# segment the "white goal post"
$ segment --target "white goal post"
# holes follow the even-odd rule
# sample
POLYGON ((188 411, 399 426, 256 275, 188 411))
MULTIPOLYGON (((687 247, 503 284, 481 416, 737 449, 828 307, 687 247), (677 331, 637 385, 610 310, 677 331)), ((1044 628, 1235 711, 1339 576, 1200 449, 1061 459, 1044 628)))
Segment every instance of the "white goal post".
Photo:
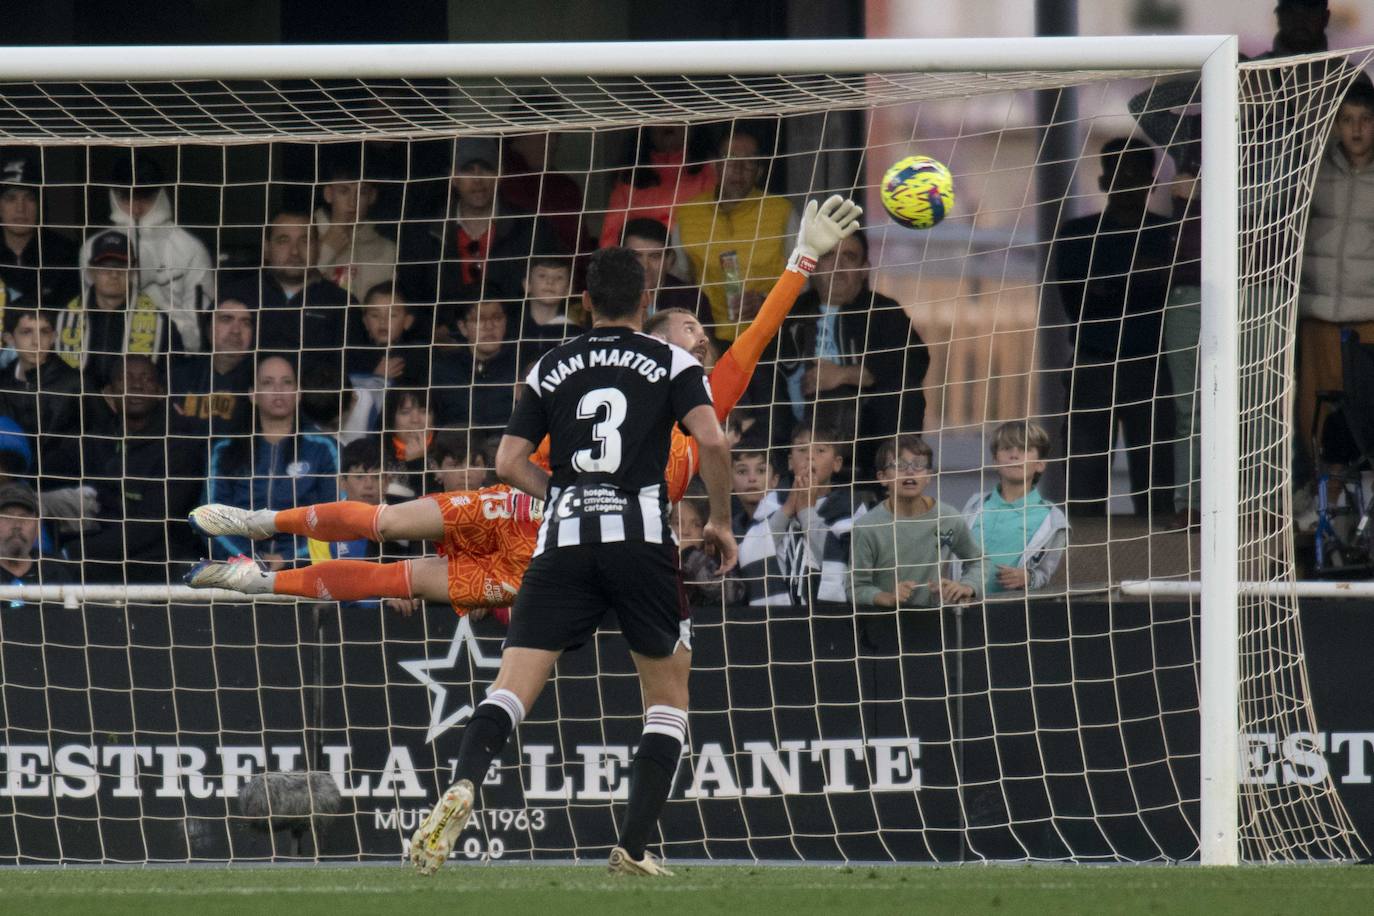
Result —
MULTIPOLYGON (((1161 36, 1006 39, 915 39, 480 45, 0 48, 0 85, 27 83, 89 86, 93 98, 104 84, 258 81, 348 79, 388 86, 394 81, 454 80, 551 79, 562 77, 643 80, 660 76, 775 76, 782 85, 775 99, 738 100, 733 117, 756 111, 823 112, 848 97, 863 105, 865 81, 916 72, 1003 83, 1010 89, 1036 88, 1035 72, 1089 71, 1084 81, 1100 74, 1158 77, 1184 71, 1200 73, 1203 168, 1200 177, 1202 207, 1201 326, 1197 347, 1201 409, 1200 513, 1200 646, 1198 653, 1200 744, 1198 854, 1204 865, 1235 865, 1242 859, 1242 579, 1241 542, 1242 473, 1240 316, 1241 236, 1241 73, 1235 36, 1161 36), (834 74, 833 87, 788 82, 789 75, 834 74)), ((387 91, 381 90, 378 120, 344 126, 325 117, 312 120, 309 111, 286 133, 208 108, 185 112, 193 128, 178 130, 174 112, 165 126, 129 122, 105 136, 83 118, 79 94, 73 94, 72 118, 48 122, 25 113, 21 101, 0 112, 0 142, 55 146, 88 143, 136 146, 172 142, 252 143, 267 140, 329 141, 384 136, 430 138, 476 130, 500 133, 525 126, 519 121, 486 120, 477 126, 439 112, 430 121, 421 108, 386 110, 387 91)), ((603 95, 569 96, 565 119, 592 130, 655 117, 695 117, 689 103, 645 84, 638 112, 621 111, 603 95)), ((181 601, 186 595, 152 585, 138 590, 53 586, 0 586, 0 599, 181 601)), ((923 88, 897 77, 891 97, 880 84, 871 88, 878 98, 940 98, 939 82, 923 88)), ((1292 565, 1273 587, 1292 604, 1292 565)))

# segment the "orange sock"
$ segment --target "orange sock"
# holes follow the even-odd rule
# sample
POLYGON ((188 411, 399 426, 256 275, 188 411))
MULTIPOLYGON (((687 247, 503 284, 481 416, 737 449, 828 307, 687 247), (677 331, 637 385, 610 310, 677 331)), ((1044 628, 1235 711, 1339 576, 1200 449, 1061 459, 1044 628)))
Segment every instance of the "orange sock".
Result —
POLYGON ((340 541, 364 538, 374 541, 380 540, 377 528, 377 520, 382 506, 354 501, 340 501, 278 511, 275 516, 274 522, 278 532, 308 537, 323 541, 340 541))
POLYGON ((382 563, 360 560, 329 560, 298 569, 281 570, 274 575, 273 593, 336 601, 349 601, 391 597, 400 598, 411 598, 411 565, 409 560, 387 563, 382 563))

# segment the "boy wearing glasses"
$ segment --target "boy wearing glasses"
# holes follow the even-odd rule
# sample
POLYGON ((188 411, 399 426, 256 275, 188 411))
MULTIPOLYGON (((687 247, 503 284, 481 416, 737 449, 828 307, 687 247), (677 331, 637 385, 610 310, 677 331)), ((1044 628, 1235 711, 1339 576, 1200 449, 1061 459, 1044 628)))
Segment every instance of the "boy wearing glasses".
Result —
POLYGON ((1068 523, 1063 511, 1043 498, 1036 486, 1045 469, 1051 443, 1043 427, 1031 421, 1014 421, 1001 424, 994 432, 989 450, 1000 482, 988 493, 974 495, 965 506, 962 514, 982 557, 983 593, 989 595, 1003 592, 1042 588, 1049 582, 1063 557, 1067 541, 1068 523))
POLYGON ((983 592, 981 553, 965 522, 953 508, 924 493, 931 480, 932 449, 919 436, 907 434, 882 443, 876 454, 877 478, 887 489, 889 497, 854 522, 852 534, 851 597, 856 604, 889 608, 906 607, 929 607, 945 604, 968 603, 983 592), (942 575, 942 563, 953 556, 966 561, 963 574, 949 579, 942 575))

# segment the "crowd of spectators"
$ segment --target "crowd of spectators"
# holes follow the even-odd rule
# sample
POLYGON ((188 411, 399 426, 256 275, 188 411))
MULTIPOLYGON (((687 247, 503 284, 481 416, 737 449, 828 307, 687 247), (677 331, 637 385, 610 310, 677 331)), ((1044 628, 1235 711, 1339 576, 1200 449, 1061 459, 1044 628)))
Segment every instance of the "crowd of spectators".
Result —
MULTIPOLYGON (((720 131, 659 124, 640 130, 602 204, 589 202, 582 184, 553 167, 559 135, 540 131, 494 139, 466 137, 453 142, 446 180, 407 186, 406 193, 434 190, 428 201, 387 202, 389 169, 356 144, 321 148, 311 200, 275 194, 254 248, 223 249, 221 235, 186 227, 178 219, 180 180, 163 156, 125 149, 96 179, 87 233, 57 230, 45 208, 44 153, 33 147, 0 150, 0 290, 5 344, 0 360, 0 453, 11 485, 29 488, 43 523, 31 549, 77 579, 113 583, 171 582, 198 557, 250 553, 274 569, 319 558, 321 547, 286 535, 267 542, 197 541, 183 522, 188 510, 205 499, 257 508, 282 508, 338 498, 400 500, 442 488, 489 484, 492 443, 510 416, 518 382, 536 358, 588 326, 579 288, 582 260, 598 245, 624 244, 643 262, 650 310, 684 309, 713 330, 713 360, 756 312, 784 265, 798 222, 792 202, 767 188, 776 139, 738 123, 720 131)), ((926 349, 899 304, 872 291, 867 281, 867 240, 822 266, 818 288, 804 296, 744 398, 735 432, 751 428, 763 464, 786 452, 794 467, 833 453, 834 491, 753 500, 752 511, 777 502, 776 555, 791 564, 783 594, 798 599, 811 591, 802 540, 829 557, 823 597, 844 599, 848 541, 818 528, 848 518, 853 480, 874 478, 871 443, 898 432, 920 432, 926 349), (842 442, 859 439, 866 456, 855 469, 842 442)))
MULTIPOLYGON (((711 331, 714 360, 755 315, 792 248, 798 212, 770 172, 778 151, 775 135, 739 122, 721 131, 662 124, 641 128, 603 202, 555 165, 556 132, 457 140, 432 200, 382 207, 387 186, 359 147, 322 148, 311 205, 283 201, 268 214, 250 257, 211 254, 217 239, 178 224, 177 183, 150 153, 125 150, 102 181, 108 192, 103 224, 78 238, 45 220, 43 156, 33 147, 0 150, 0 479, 16 519, 3 544, 28 544, 7 568, 21 582, 35 570, 100 582, 172 582, 198 556, 251 553, 274 569, 319 558, 322 547, 285 535, 266 542, 197 542, 183 520, 200 500, 277 509, 342 498, 380 501, 490 483, 491 448, 511 413, 517 385, 535 358, 587 326, 579 288, 580 263, 595 245, 627 245, 643 263, 650 310, 685 309, 711 331)), ((903 304, 872 288, 869 238, 860 230, 823 258, 730 420, 741 567, 734 580, 704 585, 700 598, 767 604, 849 600, 889 607, 959 601, 1046 585, 1066 545, 1067 519, 1037 489, 1052 448, 1049 434, 1028 419, 998 429, 989 458, 999 483, 958 512, 927 494, 938 461, 923 433, 929 353, 903 304)), ((1175 162, 1174 213, 1150 212, 1160 154, 1141 139, 1113 138, 1100 151, 1103 210, 1062 223, 1050 252, 1049 283, 1066 311, 1073 353, 1062 442, 1070 516, 1107 512, 1110 454, 1119 429, 1125 436, 1135 512, 1158 519, 1188 509, 1196 366, 1172 358, 1197 331, 1197 142, 1158 94, 1130 103, 1147 138, 1171 130, 1163 149, 1175 162)), ((1341 329, 1374 321, 1350 287, 1365 263, 1348 250, 1370 230, 1339 210, 1366 193, 1374 150, 1374 88, 1360 82, 1347 98, 1319 177, 1305 284, 1301 391, 1330 384, 1320 354, 1341 329)), ((690 496, 676 512, 690 578, 705 583, 714 562, 699 550, 700 500, 690 496)), ((333 555, 370 555, 362 544, 333 555)))

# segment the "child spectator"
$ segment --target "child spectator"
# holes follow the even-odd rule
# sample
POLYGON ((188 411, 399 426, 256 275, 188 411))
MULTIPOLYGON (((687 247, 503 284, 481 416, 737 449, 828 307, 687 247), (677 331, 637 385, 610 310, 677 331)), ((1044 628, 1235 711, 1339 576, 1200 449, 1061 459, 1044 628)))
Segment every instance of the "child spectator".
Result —
POLYGON ((754 524, 767 518, 780 504, 775 489, 777 485, 777 473, 769 462, 767 441, 760 435, 745 435, 732 448, 732 527, 736 537, 743 537, 754 524))
POLYGON ((751 605, 782 604, 806 605, 813 601, 845 601, 848 572, 850 530, 854 522, 849 491, 834 486, 835 477, 843 471, 847 461, 837 429, 818 426, 813 433, 809 424, 801 424, 793 436, 789 460, 791 479, 786 497, 777 508, 750 528, 740 548, 740 577, 746 580, 751 605))
POLYGON ((131 277, 128 237, 122 231, 108 230, 92 238, 85 276, 89 282, 84 294, 72 299, 58 317, 55 332, 57 352, 68 365, 79 371, 87 393, 99 392, 111 381, 112 369, 121 364, 123 355, 142 355, 157 363, 168 351, 185 352, 180 334, 149 295, 142 293, 131 299, 131 277))
POLYGON ((428 348, 413 334, 417 318, 415 310, 397 294, 394 283, 389 281, 375 285, 367 291, 358 321, 351 328, 352 343, 346 355, 346 368, 350 383, 356 387, 384 387, 392 384, 410 387, 423 387, 428 381, 428 348))
POLYGON ((439 433, 433 437, 429 453, 429 460, 438 493, 478 489, 490 483, 492 463, 482 449, 469 449, 468 434, 460 431, 439 433))
POLYGON ((685 498, 673 506, 670 523, 678 538, 681 568, 689 603, 696 605, 709 605, 736 604, 744 598, 745 584, 732 575, 720 576, 718 561, 704 551, 702 533, 709 514, 709 501, 703 484, 697 479, 690 484, 685 498))
POLYGON ((55 310, 19 307, 16 303, 5 310, 3 325, 3 341, 18 354, 15 363, 0 373, 0 414, 14 418, 26 433, 36 437, 37 472, 45 490, 54 478, 66 478, 69 484, 79 473, 80 399, 81 382, 78 373, 54 355, 55 327, 55 310))
POLYGON ((928 444, 916 435, 906 434, 880 444, 875 460, 877 477, 889 496, 854 523, 851 592, 855 604, 890 608, 936 606, 940 604, 964 603, 977 597, 983 585, 979 549, 962 518, 949 506, 924 493, 930 481, 933 454, 928 444), (944 577, 941 565, 953 555, 970 562, 958 580, 944 577))
MULTIPOLYGON (((381 444, 376 436, 355 439, 340 451, 338 484, 340 499, 375 505, 381 504, 387 487, 387 475, 384 470, 381 444)), ((308 542, 311 559, 315 562, 331 559, 364 559, 377 557, 379 544, 365 537, 354 540, 326 542, 312 539, 308 542)))
MULTIPOLYGON (((381 504, 389 490, 389 477, 383 459, 383 446, 376 435, 353 440, 340 452, 339 498, 374 505, 381 504)), ((410 555, 411 542, 395 541, 384 544, 365 538, 343 541, 321 541, 310 538, 308 545, 310 559, 316 563, 336 559, 393 559, 397 556, 410 555)), ((344 607, 358 607, 384 605, 390 609, 409 616, 420 602, 412 599, 384 599, 345 602, 344 607)))
POLYGON ((569 316, 569 298, 572 280, 571 262, 567 258, 537 257, 530 261, 529 271, 522 285, 525 295, 518 339, 519 347, 519 364, 523 368, 563 341, 580 333, 583 329, 573 322, 569 316))
MULTIPOLYGON (((1062 510, 1045 500, 1035 487, 1044 471, 1050 448, 1049 434, 1038 423, 1015 420, 998 426, 993 435, 990 451, 1000 482, 987 494, 974 494, 963 508, 963 517, 982 558, 983 594, 1042 588, 1048 583, 1062 559, 1067 542, 1068 522, 1062 510)), ((952 574, 958 578, 961 564, 955 560, 952 574)))
POLYGON ((1322 160, 1316 176, 1303 257, 1299 300, 1297 406, 1299 442, 1307 443, 1313 435, 1317 391, 1344 389, 1340 348, 1341 331, 1352 328, 1366 345, 1374 342, 1374 89, 1367 76, 1355 80, 1338 109, 1333 139, 1322 160))

